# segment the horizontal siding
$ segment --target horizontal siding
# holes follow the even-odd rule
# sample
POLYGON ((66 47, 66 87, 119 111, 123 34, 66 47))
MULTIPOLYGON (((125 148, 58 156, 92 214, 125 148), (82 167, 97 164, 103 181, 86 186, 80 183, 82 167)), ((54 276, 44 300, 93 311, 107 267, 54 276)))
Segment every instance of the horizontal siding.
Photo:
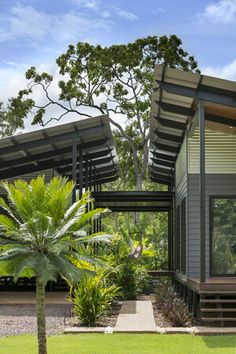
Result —
MULTIPOLYGON (((211 130, 206 130, 205 135, 206 162, 206 173, 210 174, 215 173, 213 174, 227 173, 231 174, 236 173, 236 136, 224 133, 211 130)), ((193 173, 199 173, 199 129, 196 129, 192 138, 188 138, 188 172, 192 174, 193 173)))
MULTIPOLYGON (((188 231, 189 229, 188 238, 188 275, 191 277, 199 277, 200 273, 200 208, 199 185, 199 175, 195 174, 188 174, 188 184, 189 188, 188 193, 188 231)), ((205 201, 206 211, 206 275, 209 276, 209 197, 216 195, 236 195, 236 174, 206 174, 206 197, 205 201)))

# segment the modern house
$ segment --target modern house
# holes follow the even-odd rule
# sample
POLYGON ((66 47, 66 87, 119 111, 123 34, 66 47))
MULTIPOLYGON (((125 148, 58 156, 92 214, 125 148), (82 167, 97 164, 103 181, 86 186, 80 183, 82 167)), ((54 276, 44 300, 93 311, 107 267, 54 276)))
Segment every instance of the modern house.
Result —
POLYGON ((154 181, 168 185, 169 190, 174 192, 173 206, 175 231, 173 235, 171 249, 172 266, 175 273, 175 281, 196 313, 200 313, 203 322, 213 321, 221 323, 236 322, 236 82, 229 81, 189 72, 180 71, 156 65, 154 89, 152 103, 150 135, 151 133, 149 173, 150 178, 154 181))
MULTIPOLYGON (((175 70, 157 64, 155 68, 153 96, 151 106, 149 168, 149 175, 151 180, 168 186, 168 192, 101 192, 101 185, 118 179, 119 173, 118 161, 112 139, 112 134, 107 115, 82 120, 36 131, 5 138, 0 140, 0 179, 9 179, 19 177, 29 179, 40 173, 44 173, 47 178, 59 174, 74 180, 80 196, 84 189, 92 191, 95 198, 95 206, 108 207, 114 211, 165 211, 169 214, 168 252, 169 274, 174 275, 176 285, 188 302, 191 310, 204 322, 215 322, 221 324, 236 323, 236 82, 232 82, 194 73, 175 70)), ((101 226, 98 222, 93 225, 96 232, 101 226)))

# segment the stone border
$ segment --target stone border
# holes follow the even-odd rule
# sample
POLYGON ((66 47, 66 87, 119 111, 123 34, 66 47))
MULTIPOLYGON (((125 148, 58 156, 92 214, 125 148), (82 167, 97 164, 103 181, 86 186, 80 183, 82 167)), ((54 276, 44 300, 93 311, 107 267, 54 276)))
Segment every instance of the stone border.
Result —
POLYGON ((164 334, 182 334, 203 335, 235 335, 236 333, 236 327, 211 327, 197 326, 195 327, 168 327, 160 328, 162 327, 157 327, 157 333, 164 334))
POLYGON ((109 333, 141 333, 146 333, 155 334, 153 333, 162 334, 181 334, 204 335, 236 335, 236 327, 204 327, 198 326, 200 327, 157 327, 155 331, 145 331, 133 330, 123 331, 115 330, 115 328, 111 328, 111 332, 107 331, 107 327, 64 327, 64 334, 72 334, 95 333, 102 333, 100 334, 109 333))

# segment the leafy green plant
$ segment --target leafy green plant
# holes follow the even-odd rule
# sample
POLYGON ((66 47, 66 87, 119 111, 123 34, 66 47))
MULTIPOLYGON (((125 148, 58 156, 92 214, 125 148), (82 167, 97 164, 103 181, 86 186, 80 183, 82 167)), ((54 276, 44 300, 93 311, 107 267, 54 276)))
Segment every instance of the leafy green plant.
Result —
POLYGON ((156 297, 156 302, 159 308, 163 313, 171 322, 173 326, 187 326, 191 324, 192 318, 192 314, 189 312, 187 307, 182 298, 181 299, 174 287, 169 280, 164 280, 159 283, 157 287, 156 292, 155 299, 156 297))
POLYGON ((54 177, 49 183, 45 183, 44 177, 40 176, 29 183, 20 179, 11 184, 5 182, 1 184, 7 193, 7 202, 0 197, 0 206, 7 215, 0 214, 0 275, 13 276, 16 281, 20 277, 36 277, 36 292, 38 339, 38 354, 47 354, 46 341, 45 298, 45 287, 48 281, 56 281, 58 274, 70 284, 77 282, 86 270, 74 264, 75 260, 85 260, 89 262, 96 262, 96 258, 81 254, 81 246, 102 241, 109 241, 108 235, 97 234, 87 235, 88 221, 104 212, 104 209, 95 209, 86 213, 86 206, 91 200, 89 194, 85 194, 82 198, 71 205, 72 195, 74 184, 61 177, 54 177))
POLYGON ((125 298, 129 300, 136 299, 137 295, 141 294, 148 285, 149 278, 147 268, 143 265, 137 264, 131 259, 127 259, 123 261, 117 274, 117 283, 120 287, 122 293, 125 298))
POLYGON ((83 275, 83 276, 78 284, 71 292, 71 300, 74 305, 74 312, 80 321, 82 325, 89 326, 95 326, 101 318, 102 316, 106 314, 114 299, 120 294, 119 289, 116 285, 107 285, 105 272, 103 271, 93 277, 87 275, 83 275))

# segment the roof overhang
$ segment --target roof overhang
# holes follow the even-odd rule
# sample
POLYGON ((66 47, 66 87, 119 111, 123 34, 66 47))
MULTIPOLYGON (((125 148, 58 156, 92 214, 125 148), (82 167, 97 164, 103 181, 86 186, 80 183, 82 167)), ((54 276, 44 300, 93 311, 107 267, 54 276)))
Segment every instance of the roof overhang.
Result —
POLYGON ((154 85, 151 108, 150 135, 149 176, 154 182, 172 185, 175 173, 175 164, 187 130, 190 134, 198 124, 197 114, 199 100, 205 100, 205 114, 206 128, 213 129, 231 134, 236 133, 236 82, 221 79, 195 73, 168 68, 162 65, 156 65, 154 73, 154 85))
POLYGON ((112 134, 108 115, 102 115, 65 124, 58 125, 53 127, 37 130, 0 139, 0 179, 5 179, 53 168, 60 174, 72 179, 73 142, 76 141, 78 154, 77 155, 76 169, 79 170, 79 161, 80 159, 79 152, 82 152, 83 164, 83 181, 86 177, 85 174, 86 166, 90 166, 93 171, 93 178, 96 179, 96 183, 105 183, 114 180, 118 177, 118 161, 112 138, 112 134))

